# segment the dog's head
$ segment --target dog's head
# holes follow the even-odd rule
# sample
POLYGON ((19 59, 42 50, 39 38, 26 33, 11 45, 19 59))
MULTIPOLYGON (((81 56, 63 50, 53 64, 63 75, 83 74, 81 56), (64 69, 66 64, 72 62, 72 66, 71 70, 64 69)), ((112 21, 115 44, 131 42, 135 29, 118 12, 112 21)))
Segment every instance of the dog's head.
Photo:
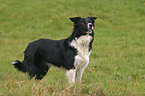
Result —
POLYGON ((92 32, 94 28, 95 19, 97 19, 97 17, 89 17, 85 18, 77 17, 73 17, 75 18, 70 18, 71 21, 74 22, 74 30, 78 30, 80 32, 76 34, 81 34, 79 35, 83 34, 92 33, 92 32))

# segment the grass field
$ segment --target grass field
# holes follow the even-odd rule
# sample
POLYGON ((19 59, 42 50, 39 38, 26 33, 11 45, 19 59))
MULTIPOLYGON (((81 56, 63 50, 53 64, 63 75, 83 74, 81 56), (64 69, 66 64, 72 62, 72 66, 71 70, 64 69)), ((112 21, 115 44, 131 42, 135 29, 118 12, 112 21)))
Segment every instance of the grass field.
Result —
POLYGON ((106 95, 115 96, 117 95, 122 96, 127 96, 131 95, 136 96, 145 96, 145 22, 145 0, 55 0, 54 2, 51 0, 0 0, 0 96, 50 96, 48 95, 77 96, 93 96, 97 95, 102 96, 106 95), (58 39, 62 39, 67 37, 71 34, 72 30, 73 24, 69 19, 69 17, 74 17, 76 16, 86 17, 89 16, 97 16, 98 18, 95 24, 95 39, 93 45, 93 49, 90 58, 90 62, 88 66, 85 70, 82 80, 82 84, 70 85, 68 83, 65 76, 65 70, 62 70, 55 67, 51 67, 49 72, 41 81, 29 80, 27 74, 22 73, 16 70, 10 63, 17 59, 23 60, 23 53, 28 43, 37 39, 41 38, 58 39))

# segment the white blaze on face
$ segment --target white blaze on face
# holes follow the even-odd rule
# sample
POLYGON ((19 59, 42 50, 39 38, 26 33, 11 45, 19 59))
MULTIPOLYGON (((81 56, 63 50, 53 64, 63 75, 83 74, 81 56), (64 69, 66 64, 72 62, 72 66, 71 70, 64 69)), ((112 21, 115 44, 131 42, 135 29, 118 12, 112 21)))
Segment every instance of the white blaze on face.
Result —
POLYGON ((93 24, 92 23, 88 23, 88 30, 92 31, 93 29, 93 24), (91 29, 90 30, 90 25, 92 25, 91 29))

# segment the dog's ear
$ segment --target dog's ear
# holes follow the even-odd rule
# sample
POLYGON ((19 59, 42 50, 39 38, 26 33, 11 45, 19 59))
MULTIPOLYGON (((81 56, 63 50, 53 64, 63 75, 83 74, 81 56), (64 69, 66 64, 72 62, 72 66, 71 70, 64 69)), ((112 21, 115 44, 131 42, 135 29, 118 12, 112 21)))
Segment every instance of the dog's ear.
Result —
POLYGON ((86 17, 89 18, 94 22, 96 18, 97 20, 97 17, 96 17, 86 17))
POLYGON ((72 18, 68 18, 73 22, 75 22, 81 19, 81 17, 76 17, 72 18))

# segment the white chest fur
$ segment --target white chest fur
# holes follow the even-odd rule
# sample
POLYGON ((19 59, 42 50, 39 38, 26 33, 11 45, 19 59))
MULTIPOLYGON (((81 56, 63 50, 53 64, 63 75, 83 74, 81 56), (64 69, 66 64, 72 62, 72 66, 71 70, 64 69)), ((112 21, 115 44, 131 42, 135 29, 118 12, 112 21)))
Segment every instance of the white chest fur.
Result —
POLYGON ((90 53, 89 49, 89 45, 92 39, 92 36, 89 36, 89 34, 85 35, 84 35, 78 38, 76 38, 73 40, 72 41, 70 44, 71 46, 77 49, 77 55, 75 57, 75 62, 74 63, 75 67, 84 67, 88 65, 89 61, 89 57, 90 53))
POLYGON ((91 52, 90 50, 89 52, 89 45, 92 39, 92 36, 89 36, 89 35, 90 34, 84 35, 78 38, 76 38, 70 42, 70 45, 75 48, 77 49, 77 56, 76 54, 74 63, 75 69, 72 69, 66 72, 68 73, 66 74, 70 83, 74 83, 75 82, 75 78, 76 76, 76 81, 79 81, 80 82, 85 68, 86 68, 89 62, 89 56, 91 52))

